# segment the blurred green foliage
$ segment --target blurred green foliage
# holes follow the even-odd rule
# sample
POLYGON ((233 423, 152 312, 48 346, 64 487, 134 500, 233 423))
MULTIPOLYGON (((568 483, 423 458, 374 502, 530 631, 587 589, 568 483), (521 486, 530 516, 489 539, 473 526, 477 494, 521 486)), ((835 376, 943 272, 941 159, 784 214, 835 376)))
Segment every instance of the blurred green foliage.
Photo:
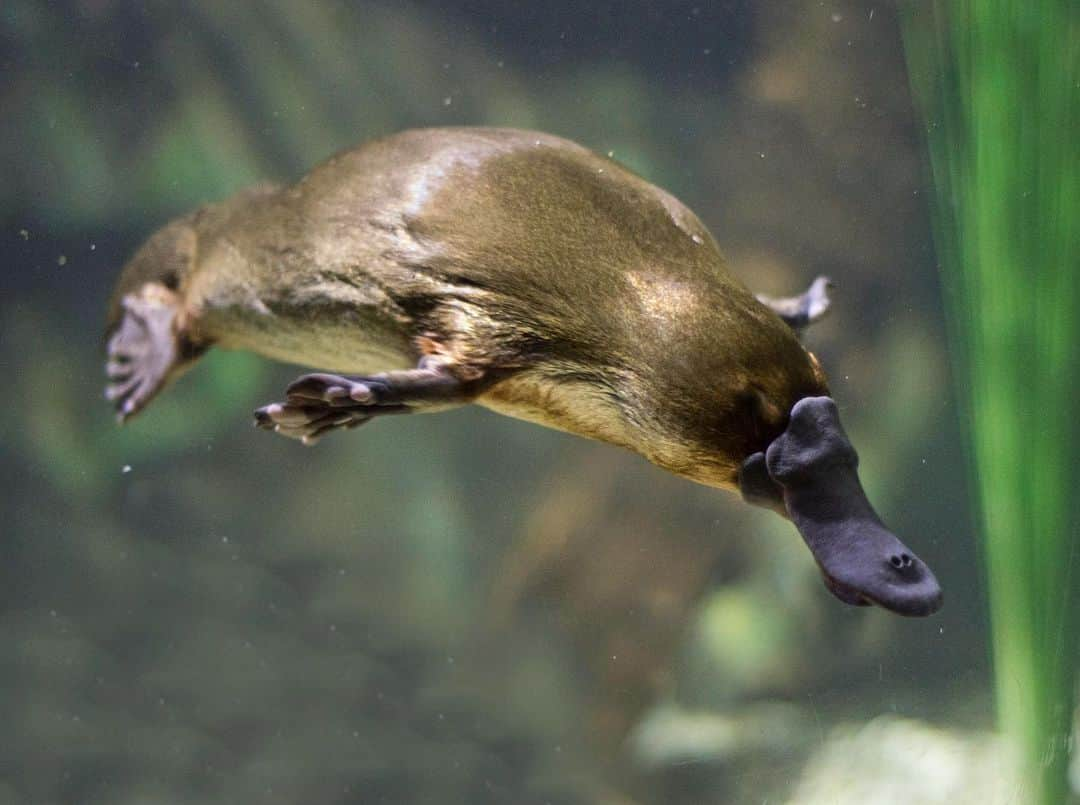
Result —
POLYGON ((1080 9, 1072 2, 1025 3, 944 0, 910 9, 907 31, 913 78, 924 106, 937 195, 935 214, 957 356, 956 377, 965 405, 965 424, 969 429, 992 611, 998 707, 1004 728, 1020 745, 1030 779, 1030 802, 1059 803, 1066 799, 1080 630, 1080 600, 1076 561, 1080 542, 1080 513, 1074 493, 1080 474, 1080 439, 1072 400, 1080 384, 1080 368, 1075 355, 1080 297, 1080 138, 1080 9))

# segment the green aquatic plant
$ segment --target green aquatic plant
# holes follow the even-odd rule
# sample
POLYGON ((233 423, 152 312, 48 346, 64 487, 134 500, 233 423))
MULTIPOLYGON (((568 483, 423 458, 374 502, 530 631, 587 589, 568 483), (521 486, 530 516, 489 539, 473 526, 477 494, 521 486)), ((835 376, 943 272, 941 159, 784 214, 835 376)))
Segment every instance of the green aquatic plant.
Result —
POLYGON ((963 419, 968 435, 990 601, 998 711, 1001 728, 1015 741, 1027 775, 1030 802, 1059 803, 1067 801, 1067 772, 1078 655, 1080 526, 1075 493, 1079 462, 1076 396, 1080 381, 1080 173, 1080 6, 1069 0, 937 0, 905 6, 904 36, 914 94, 924 114, 936 194, 933 215, 963 419))

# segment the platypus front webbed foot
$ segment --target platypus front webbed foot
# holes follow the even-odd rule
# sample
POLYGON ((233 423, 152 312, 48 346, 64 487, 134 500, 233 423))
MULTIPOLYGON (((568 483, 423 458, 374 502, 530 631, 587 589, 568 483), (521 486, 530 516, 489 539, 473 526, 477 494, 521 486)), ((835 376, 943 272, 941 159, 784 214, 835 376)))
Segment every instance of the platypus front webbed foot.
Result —
POLYGON ((831 301, 828 292, 834 286, 827 276, 818 276, 804 293, 794 297, 776 298, 758 294, 756 298, 772 310, 787 324, 798 333, 825 316, 830 309, 831 301))
POLYGON ((765 451, 748 457, 739 476, 745 499, 783 512, 794 522, 814 556, 824 576, 827 587, 845 603, 858 605, 875 604, 904 616, 926 616, 941 608, 942 590, 930 569, 881 522, 867 499, 857 476, 858 458, 839 421, 835 403, 828 397, 813 397, 801 399, 793 406, 787 428, 765 451))
POLYGON ((418 369, 397 371, 362 377, 345 377, 333 374, 315 373, 301 376, 286 389, 286 401, 261 407, 254 412, 256 426, 300 440, 310 446, 331 431, 358 427, 378 416, 413 413, 419 410, 450 407, 467 402, 469 398, 466 385, 444 367, 422 364, 418 369))

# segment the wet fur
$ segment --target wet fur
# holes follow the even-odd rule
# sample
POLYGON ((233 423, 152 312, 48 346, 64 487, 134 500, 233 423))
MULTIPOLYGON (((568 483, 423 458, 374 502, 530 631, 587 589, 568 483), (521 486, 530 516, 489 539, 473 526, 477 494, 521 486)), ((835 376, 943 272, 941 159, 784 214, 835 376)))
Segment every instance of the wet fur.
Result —
POLYGON ((178 294, 177 337, 197 346, 247 349, 277 359, 342 372, 366 373, 413 366, 423 355, 438 355, 465 378, 488 377, 476 386, 475 402, 507 414, 628 447, 669 470, 713 486, 734 487, 741 462, 780 434, 795 400, 828 393, 819 366, 786 325, 731 275, 714 241, 694 214, 670 195, 616 164, 568 141, 540 133, 501 129, 430 129, 406 132, 338 154, 289 188, 259 187, 180 219, 157 233, 126 267, 113 302, 109 330, 118 324, 123 298, 159 284, 178 294))

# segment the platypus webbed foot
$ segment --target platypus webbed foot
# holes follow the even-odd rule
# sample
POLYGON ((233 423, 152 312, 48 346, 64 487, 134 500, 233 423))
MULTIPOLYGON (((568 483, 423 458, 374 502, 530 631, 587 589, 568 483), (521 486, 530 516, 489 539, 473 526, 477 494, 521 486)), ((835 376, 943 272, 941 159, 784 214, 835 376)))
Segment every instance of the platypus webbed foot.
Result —
POLYGON ((105 396, 115 407, 118 421, 124 422, 144 408, 163 387, 204 351, 189 342, 184 333, 178 332, 176 322, 179 310, 179 302, 174 292, 159 283, 148 283, 137 293, 129 294, 122 299, 122 316, 107 341, 106 384, 105 396))
POLYGON ((771 309, 796 332, 800 332, 826 315, 830 309, 831 301, 828 293, 834 286, 827 276, 818 276, 804 293, 794 297, 774 298, 759 293, 756 298, 771 309))
POLYGON ((345 377, 333 374, 315 373, 301 376, 286 389, 286 401, 261 407, 254 412, 256 426, 296 439, 310 446, 331 431, 358 427, 378 416, 413 413, 419 410, 454 406, 468 401, 465 384, 444 368, 422 366, 416 369, 391 372, 365 377, 345 377))
MULTIPOLYGON (((781 494, 784 507, 813 554, 825 578, 827 587, 842 601, 855 605, 875 604, 902 615, 923 616, 934 613, 942 604, 942 591, 931 570, 882 523, 865 496, 857 474, 858 457, 841 426, 835 404, 830 397, 808 397, 794 404, 786 430, 770 444, 765 454, 765 468, 781 494)), ((771 504, 776 497, 760 476, 760 454, 753 454, 744 465, 742 476, 746 478, 744 493, 751 502, 771 504)))

